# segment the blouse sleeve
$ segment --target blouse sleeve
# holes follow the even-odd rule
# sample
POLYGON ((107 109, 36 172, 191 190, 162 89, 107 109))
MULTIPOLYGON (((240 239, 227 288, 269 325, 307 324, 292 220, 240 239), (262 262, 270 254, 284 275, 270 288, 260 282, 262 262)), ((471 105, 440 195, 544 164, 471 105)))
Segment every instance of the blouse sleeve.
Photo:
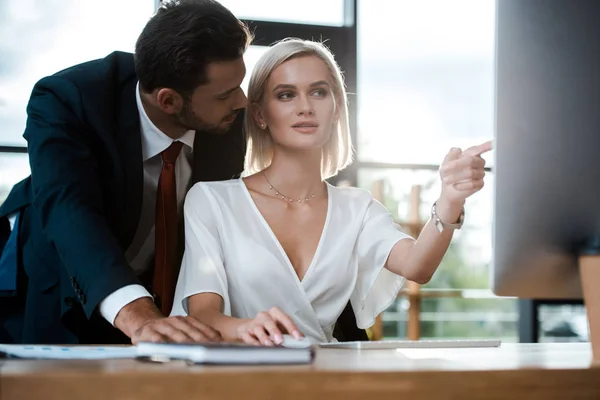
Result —
POLYGON ((188 315, 188 298, 193 295, 201 293, 215 293, 222 297, 224 302, 224 311, 225 315, 231 315, 231 311, 223 253, 219 233, 216 212, 218 208, 210 192, 201 182, 191 187, 184 204, 185 249, 175 293, 173 310, 170 315, 188 315))
POLYGON ((400 231, 399 226, 393 221, 393 217, 381 203, 371 198, 356 244, 356 255, 358 263, 358 273, 356 285, 351 296, 351 302, 355 315, 358 328, 365 329, 371 327, 374 323, 376 317, 388 307, 396 298, 404 282, 404 278, 391 272, 384 267, 388 257, 394 245, 402 239, 411 239, 410 236, 400 231))

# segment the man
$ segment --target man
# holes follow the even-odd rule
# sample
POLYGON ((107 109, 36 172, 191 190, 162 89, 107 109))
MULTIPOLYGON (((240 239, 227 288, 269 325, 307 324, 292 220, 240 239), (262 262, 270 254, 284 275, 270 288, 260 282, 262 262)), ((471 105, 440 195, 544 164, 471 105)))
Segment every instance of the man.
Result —
POLYGON ((27 108, 28 118, 24 136, 27 143, 32 175, 16 185, 0 209, 1 228, 10 233, 2 257, 5 264, 10 256, 17 266, 12 296, 0 298, 0 341, 22 343, 135 343, 142 340, 183 342, 220 340, 218 332, 190 317, 168 318, 183 245, 180 212, 186 192, 195 181, 228 179, 239 176, 242 171, 246 146, 241 127, 246 98, 240 86, 245 74, 243 55, 252 38, 247 27, 216 1, 181 1, 163 4, 147 24, 137 41, 134 55, 116 51, 105 58, 74 66, 42 80, 35 85, 27 108))

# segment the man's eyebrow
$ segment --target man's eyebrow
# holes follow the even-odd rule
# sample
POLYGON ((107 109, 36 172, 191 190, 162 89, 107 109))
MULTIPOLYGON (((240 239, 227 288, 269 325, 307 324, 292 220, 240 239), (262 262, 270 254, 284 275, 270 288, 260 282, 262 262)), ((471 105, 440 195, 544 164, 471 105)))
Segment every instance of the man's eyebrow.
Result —
MULTIPOLYGON (((273 88, 273 92, 274 91, 281 89, 296 89, 296 85, 286 84, 278 84, 273 88)), ((310 87, 325 86, 330 86, 328 82, 323 80, 319 81, 317 81, 311 84, 310 87)))
POLYGON ((232 88, 220 93, 215 96, 218 97, 224 97, 230 94, 234 91, 238 89, 240 87, 238 86, 233 88, 232 88))

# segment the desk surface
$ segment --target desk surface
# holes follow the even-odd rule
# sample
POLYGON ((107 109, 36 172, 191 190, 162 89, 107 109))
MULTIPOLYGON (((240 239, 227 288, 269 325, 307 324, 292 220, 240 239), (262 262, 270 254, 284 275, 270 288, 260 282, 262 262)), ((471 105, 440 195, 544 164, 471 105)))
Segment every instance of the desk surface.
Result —
POLYGON ((456 349, 351 350, 319 349, 312 365, 290 366, 252 366, 244 367, 226 366, 189 366, 184 363, 154 364, 128 360, 74 361, 60 361, 6 360, 0 367, 0 399, 95 399, 118 398, 151 400, 188 398, 203 399, 235 398, 244 399, 403 399, 453 399, 457 398, 566 399, 600 399, 600 368, 591 367, 591 347, 586 343, 567 344, 504 344, 498 348, 456 349))

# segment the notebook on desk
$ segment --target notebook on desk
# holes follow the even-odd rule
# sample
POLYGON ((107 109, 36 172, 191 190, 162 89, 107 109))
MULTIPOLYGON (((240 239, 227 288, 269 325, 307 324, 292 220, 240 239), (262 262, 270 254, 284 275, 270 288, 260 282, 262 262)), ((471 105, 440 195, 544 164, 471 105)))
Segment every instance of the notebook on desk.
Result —
POLYGON ((338 342, 330 343, 323 343, 318 346, 325 348, 351 349, 358 350, 381 349, 423 348, 470 348, 493 347, 499 347, 502 341, 495 339, 483 339, 479 340, 463 339, 458 339, 454 340, 393 340, 371 341, 338 342))
POLYGON ((312 362, 314 354, 314 349, 310 347, 306 348, 262 347, 239 344, 172 344, 143 342, 133 346, 80 346, 76 345, 68 346, 46 345, 10 345, 0 344, 0 359, 22 359, 85 360, 122 359, 137 359, 141 361, 166 362, 173 360, 184 360, 193 364, 304 364, 312 362))
POLYGON ((137 344, 137 358, 147 359, 153 361, 184 360, 194 364, 301 364, 311 363, 314 357, 314 348, 293 348, 277 347, 255 346, 243 344, 220 343, 212 344, 175 344, 143 342, 137 344))

